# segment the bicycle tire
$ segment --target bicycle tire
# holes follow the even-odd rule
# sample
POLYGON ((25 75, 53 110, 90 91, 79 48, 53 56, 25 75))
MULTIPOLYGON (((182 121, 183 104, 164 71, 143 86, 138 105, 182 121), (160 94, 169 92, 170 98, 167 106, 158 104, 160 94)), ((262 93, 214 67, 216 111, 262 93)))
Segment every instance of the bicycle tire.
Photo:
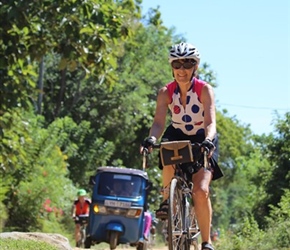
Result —
POLYGON ((86 233, 86 227, 84 224, 82 231, 82 247, 84 248, 85 247, 86 233))
POLYGON ((169 201, 168 222, 168 246, 169 250, 176 250, 180 249, 180 250, 184 248, 184 239, 183 232, 184 224, 183 226, 184 221, 183 216, 184 215, 183 210, 182 191, 178 186, 178 180, 175 178, 173 178, 170 185, 169 201))
POLYGON ((191 240, 191 235, 189 231, 189 230, 191 226, 191 207, 187 200, 186 196, 188 195, 183 195, 182 199, 183 201, 184 207, 184 211, 183 216, 185 228, 184 226, 184 230, 185 229, 187 233, 185 234, 183 234, 183 249, 186 250, 190 250, 191 240))
POLYGON ((86 236, 85 243, 85 249, 90 249, 92 244, 92 241, 90 236, 88 236, 87 238, 86 236))

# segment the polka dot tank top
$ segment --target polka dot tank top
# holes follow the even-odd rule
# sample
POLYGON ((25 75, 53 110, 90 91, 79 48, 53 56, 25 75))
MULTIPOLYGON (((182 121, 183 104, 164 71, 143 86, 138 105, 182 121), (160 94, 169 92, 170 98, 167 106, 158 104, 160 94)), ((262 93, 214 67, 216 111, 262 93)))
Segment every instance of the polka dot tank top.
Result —
POLYGON ((177 129, 181 129, 184 134, 189 135, 205 134, 204 127, 204 111, 203 106, 200 100, 201 91, 206 82, 200 80, 194 77, 192 84, 190 88, 187 92, 186 106, 185 110, 181 103, 180 96, 180 92, 179 87, 176 81, 170 83, 166 85, 168 90, 171 101, 172 102, 168 105, 171 112, 171 122, 173 127, 177 129))

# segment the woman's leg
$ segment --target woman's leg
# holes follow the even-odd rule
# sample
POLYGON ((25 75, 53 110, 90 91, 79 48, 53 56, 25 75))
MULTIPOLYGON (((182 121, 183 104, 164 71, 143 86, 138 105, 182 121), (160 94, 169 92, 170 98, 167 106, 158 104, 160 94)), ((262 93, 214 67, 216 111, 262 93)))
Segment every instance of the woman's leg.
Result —
POLYGON ((174 169, 172 165, 167 165, 169 166, 164 166, 162 172, 163 196, 163 201, 165 201, 169 196, 169 191, 171 179, 173 178, 174 174, 174 169))
POLYGON ((75 226, 75 237, 76 245, 80 239, 80 224, 76 223, 75 226))
POLYGON ((212 178, 212 174, 210 171, 206 171, 202 167, 197 173, 193 175, 192 179, 194 184, 193 191, 193 193, 194 207, 197 219, 201 234, 202 242, 206 242, 211 243, 210 234, 211 223, 212 215, 212 208, 209 193, 209 186, 212 178))
POLYGON ((164 202, 168 199, 169 196, 170 184, 172 178, 174 174, 174 171, 173 166, 169 165, 170 166, 164 166, 162 172, 162 177, 163 193, 162 191, 163 200, 161 204, 160 205, 159 209, 156 210, 156 218, 162 219, 166 219, 168 215, 168 202, 164 202))

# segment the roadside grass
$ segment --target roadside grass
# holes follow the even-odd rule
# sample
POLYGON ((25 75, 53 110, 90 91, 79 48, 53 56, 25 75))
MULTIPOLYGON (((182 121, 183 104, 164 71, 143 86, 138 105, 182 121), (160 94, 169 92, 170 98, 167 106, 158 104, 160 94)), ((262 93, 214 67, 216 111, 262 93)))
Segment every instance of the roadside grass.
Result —
MULTIPOLYGON (((60 250, 57 247, 43 241, 39 241, 22 239, 12 239, 0 238, 0 249, 3 250, 60 250)), ((102 243, 91 246, 91 249, 105 250, 110 248, 108 243, 102 243)), ((161 248, 165 246, 164 242, 158 239, 158 241, 156 241, 156 245, 152 248, 150 249, 157 249, 161 248)), ((136 249, 136 247, 132 247, 128 245, 123 244, 119 244, 121 245, 118 245, 117 249, 125 249, 129 250, 136 249)), ((70 242, 72 247, 75 246, 75 242, 70 242)))
POLYGON ((0 249, 3 250, 27 250, 58 250, 58 248, 49 244, 45 242, 40 241, 28 240, 17 240, 5 239, 1 238, 0 241, 0 249))

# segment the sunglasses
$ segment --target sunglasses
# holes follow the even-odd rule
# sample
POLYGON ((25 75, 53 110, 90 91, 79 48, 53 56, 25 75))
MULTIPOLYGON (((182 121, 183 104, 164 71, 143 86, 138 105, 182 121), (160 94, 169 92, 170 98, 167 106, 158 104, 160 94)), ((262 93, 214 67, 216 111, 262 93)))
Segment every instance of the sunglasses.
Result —
POLYGON ((173 60, 171 64, 172 68, 176 69, 180 69, 183 66, 184 69, 189 69, 193 68, 196 64, 196 61, 192 60, 187 60, 182 63, 179 61, 175 60, 174 62, 173 60))

